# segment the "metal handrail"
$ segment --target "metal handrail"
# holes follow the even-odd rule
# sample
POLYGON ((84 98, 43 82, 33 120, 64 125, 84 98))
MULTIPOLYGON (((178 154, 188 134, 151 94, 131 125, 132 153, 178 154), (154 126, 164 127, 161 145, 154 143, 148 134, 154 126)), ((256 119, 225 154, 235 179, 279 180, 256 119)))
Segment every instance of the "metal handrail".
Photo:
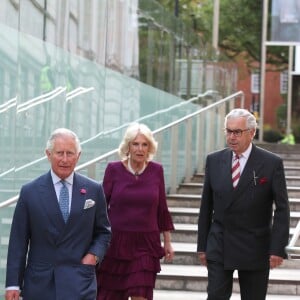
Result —
POLYGON ((92 87, 87 88, 81 87, 79 87, 77 88, 72 91, 67 93, 66 96, 66 100, 67 102, 72 100, 74 98, 85 93, 87 93, 94 90, 96 88, 92 87))
POLYGON ((11 108, 17 105, 17 97, 13 98, 2 104, 0 104, 0 114, 3 113, 4 113, 11 108))
POLYGON ((66 88, 64 87, 58 87, 53 90, 52 91, 29 100, 18 105, 17 106, 17 113, 19 113, 23 111, 25 111, 35 106, 52 100, 57 96, 62 93, 65 92, 66 88))
MULTIPOLYGON (((17 113, 19 113, 30 109, 36 106, 52 100, 54 99, 59 95, 65 92, 66 92, 67 88, 65 87, 58 87, 53 90, 49 92, 36 97, 18 105, 17 106, 17 113)), ((67 93, 66 94, 66 102, 67 102, 78 96, 89 92, 94 90, 94 87, 85 88, 83 87, 77 87, 77 88, 67 93)))
MULTIPOLYGON (((203 98, 207 96, 217 95, 218 93, 219 92, 213 90, 209 90, 204 93, 200 94, 185 101, 178 103, 167 108, 162 109, 146 115, 135 120, 133 122, 140 122, 145 120, 151 117, 156 116, 160 114, 168 112, 174 109, 179 107, 184 106, 192 102, 198 101, 201 98, 203 98)), ((126 128, 131 122, 129 122, 122 124, 122 125, 106 131, 101 132, 89 139, 82 142, 81 145, 87 144, 86 143, 96 139, 103 135, 114 133, 123 128, 126 128)))
MULTIPOLYGON (((160 129, 153 130, 153 134, 156 135, 164 131, 165 130, 175 126, 188 120, 199 114, 211 109, 222 104, 227 101, 228 101, 237 97, 241 97, 241 105, 243 108, 244 104, 244 93, 241 91, 238 92, 233 94, 218 101, 198 110, 188 115, 159 128, 160 129)), ((76 167, 75 170, 78 171, 86 168, 108 158, 109 157, 116 154, 118 150, 119 149, 115 149, 111 151, 97 157, 91 160, 76 167)))
MULTIPOLYGON (((159 110, 153 113, 148 114, 135 120, 134 122, 140 122, 154 116, 171 111, 172 110, 179 107, 184 106, 190 103, 197 101, 201 98, 214 95, 218 95, 218 92, 213 90, 209 90, 205 92, 189 99, 176 104, 164 109, 159 110)), ((130 123, 125 123, 120 126, 104 131, 100 132, 94 136, 86 140, 81 142, 81 145, 84 145, 102 136, 116 132, 123 128, 126 128, 130 123)), ((36 164, 46 159, 48 157, 44 156, 21 166, 17 168, 13 168, 2 173, 0 173, 0 178, 5 176, 9 173, 14 172, 18 172, 36 164)), ((23 110, 27 109, 40 103, 40 101, 45 102, 44 96, 40 96, 24 103, 18 108, 23 110)), ((66 89, 58 88, 51 92, 44 95, 46 99, 53 98, 52 96, 55 90, 55 95, 57 95, 57 89, 60 93, 66 89)), ((69 98, 66 100, 69 101, 74 97, 78 95, 78 93, 74 96, 73 92, 77 90, 75 90, 67 94, 69 98)), ((88 89, 80 90, 80 92, 90 92, 93 88, 88 89)))
POLYGON ((286 250, 289 255, 296 254, 300 254, 300 247, 296 246, 296 243, 299 238, 300 234, 300 220, 299 220, 297 225, 295 229, 292 237, 289 242, 288 247, 287 245, 286 250))
POLYGON ((4 201, 0 203, 0 209, 11 205, 16 203, 19 197, 19 194, 11 198, 8 198, 10 199, 4 201))

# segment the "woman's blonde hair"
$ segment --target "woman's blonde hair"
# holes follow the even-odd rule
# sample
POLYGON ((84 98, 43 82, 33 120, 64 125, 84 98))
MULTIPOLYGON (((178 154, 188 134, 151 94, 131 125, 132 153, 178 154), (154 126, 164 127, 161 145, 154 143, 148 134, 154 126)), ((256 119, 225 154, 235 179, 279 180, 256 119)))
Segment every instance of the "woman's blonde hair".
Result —
POLYGON ((118 151, 119 157, 123 160, 127 159, 129 155, 129 143, 133 141, 139 133, 145 136, 149 143, 148 161, 152 160, 157 151, 157 148, 158 144, 156 140, 154 138, 151 130, 144 124, 136 123, 132 123, 127 129, 125 133, 122 141, 119 146, 118 151))

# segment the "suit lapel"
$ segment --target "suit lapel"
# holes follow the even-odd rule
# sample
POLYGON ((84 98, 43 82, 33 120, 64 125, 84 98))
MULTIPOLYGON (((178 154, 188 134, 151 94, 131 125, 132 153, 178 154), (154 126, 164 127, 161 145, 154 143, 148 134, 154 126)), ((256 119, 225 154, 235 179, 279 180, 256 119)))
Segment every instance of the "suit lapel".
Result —
POLYGON ((41 201, 41 205, 43 206, 43 210, 48 217, 52 224, 57 227, 61 227, 65 225, 63 219, 59 206, 58 201, 53 184, 51 175, 50 171, 40 180, 39 190, 41 201))
POLYGON ((228 186, 232 186, 231 168, 232 164, 232 151, 229 149, 226 150, 228 151, 225 151, 221 158, 221 166, 220 170, 221 172, 220 177, 224 179, 224 185, 228 186))
POLYGON ((231 172, 232 164, 232 153, 231 149, 227 148, 223 155, 221 159, 221 166, 220 171, 221 171, 219 175, 223 182, 223 190, 228 192, 226 194, 227 196, 223 198, 226 202, 225 207, 229 207, 235 198, 234 195, 234 191, 232 183, 232 176, 231 172))
POLYGON ((81 175, 75 173, 74 176, 73 182, 72 199, 70 215, 68 220, 67 225, 71 224, 76 221, 77 218, 83 211, 86 196, 85 193, 82 193, 82 189, 83 190, 87 191, 87 189, 85 181, 81 175))

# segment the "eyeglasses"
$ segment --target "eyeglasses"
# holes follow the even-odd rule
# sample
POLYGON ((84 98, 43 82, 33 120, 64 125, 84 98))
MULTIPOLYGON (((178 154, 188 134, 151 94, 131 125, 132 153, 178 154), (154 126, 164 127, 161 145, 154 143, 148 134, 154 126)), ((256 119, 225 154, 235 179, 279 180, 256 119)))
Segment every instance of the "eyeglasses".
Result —
POLYGON ((243 133, 243 132, 251 130, 250 129, 250 128, 242 130, 243 129, 240 129, 232 130, 227 128, 225 129, 225 133, 227 136, 231 136, 233 133, 234 137, 241 137, 243 133))

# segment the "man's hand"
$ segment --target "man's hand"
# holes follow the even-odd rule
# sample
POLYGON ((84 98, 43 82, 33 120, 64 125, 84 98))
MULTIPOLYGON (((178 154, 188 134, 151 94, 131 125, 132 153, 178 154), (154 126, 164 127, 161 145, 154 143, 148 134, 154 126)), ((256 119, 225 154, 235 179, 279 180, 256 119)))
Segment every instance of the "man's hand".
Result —
POLYGON ((19 300, 20 298, 20 291, 18 290, 7 290, 5 294, 5 300, 19 300))
POLYGON ((200 263, 205 266, 207 266, 206 253, 204 252, 200 252, 198 253, 199 257, 200 263))
POLYGON ((81 263, 84 264, 91 265, 95 265, 97 264, 97 260, 95 255, 90 253, 87 254, 82 258, 81 263))
POLYGON ((283 261, 283 258, 278 256, 272 255, 271 254, 269 260, 270 264, 270 268, 272 269, 277 267, 281 265, 283 261))

